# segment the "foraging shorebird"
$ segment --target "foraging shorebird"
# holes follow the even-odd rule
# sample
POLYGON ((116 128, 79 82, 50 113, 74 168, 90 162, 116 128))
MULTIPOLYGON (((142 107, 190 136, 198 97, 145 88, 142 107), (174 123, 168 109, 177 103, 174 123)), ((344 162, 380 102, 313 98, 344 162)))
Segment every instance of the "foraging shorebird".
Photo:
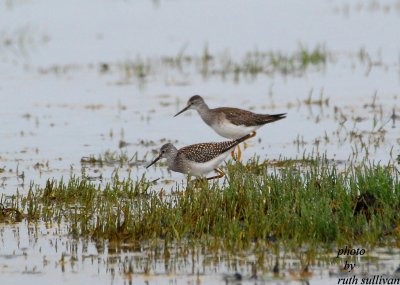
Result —
MULTIPOLYGON (((190 109, 196 109, 204 122, 212 128, 217 133, 223 137, 230 139, 237 139, 251 133, 255 136, 256 134, 256 130, 266 124, 271 123, 286 118, 286 113, 276 114, 271 115, 267 114, 257 114, 252 112, 237 108, 223 107, 210 109, 202 97, 198 95, 193 95, 188 101, 186 107, 177 113, 174 117, 190 109)), ((238 146, 238 158, 240 161, 241 152, 238 146)), ((234 156, 232 150, 232 157, 234 156)))
POLYGON ((206 179, 209 180, 222 177, 226 174, 221 170, 218 167, 226 158, 231 150, 240 143, 252 137, 254 134, 248 134, 238 139, 230 141, 205 143, 195 144, 184 147, 178 150, 173 144, 169 143, 165 144, 161 147, 159 155, 145 168, 148 168, 161 159, 165 157, 169 169, 173 171, 198 176, 203 176, 212 171, 213 170, 219 174, 217 175, 206 179))

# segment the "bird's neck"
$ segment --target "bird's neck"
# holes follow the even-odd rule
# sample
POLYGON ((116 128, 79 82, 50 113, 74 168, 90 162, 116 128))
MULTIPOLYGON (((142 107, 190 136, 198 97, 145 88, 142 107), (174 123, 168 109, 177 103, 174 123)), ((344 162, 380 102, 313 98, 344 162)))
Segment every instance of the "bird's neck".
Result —
POLYGON ((209 124, 210 126, 211 120, 211 115, 210 110, 207 104, 205 102, 197 107, 197 111, 205 123, 209 124))
POLYGON ((176 158, 178 150, 176 149, 174 149, 168 156, 167 158, 166 156, 166 163, 169 169, 173 170, 174 169, 174 165, 176 158))

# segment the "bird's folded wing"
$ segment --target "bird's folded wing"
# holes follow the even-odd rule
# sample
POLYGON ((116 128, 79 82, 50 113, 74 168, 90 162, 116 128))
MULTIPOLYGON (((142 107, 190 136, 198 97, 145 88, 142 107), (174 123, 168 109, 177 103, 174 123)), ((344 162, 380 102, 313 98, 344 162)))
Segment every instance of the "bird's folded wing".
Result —
POLYGON ((252 112, 240 109, 223 107, 224 108, 220 108, 214 109, 220 112, 225 116, 225 118, 235 125, 243 125, 247 126, 258 125, 260 120, 260 119, 257 114, 252 113, 252 112))
POLYGON ((228 151, 235 145, 235 141, 224 141, 226 142, 214 143, 204 143, 192 145, 182 148, 178 152, 178 156, 185 156, 187 160, 193 161, 199 163, 207 162, 228 151))

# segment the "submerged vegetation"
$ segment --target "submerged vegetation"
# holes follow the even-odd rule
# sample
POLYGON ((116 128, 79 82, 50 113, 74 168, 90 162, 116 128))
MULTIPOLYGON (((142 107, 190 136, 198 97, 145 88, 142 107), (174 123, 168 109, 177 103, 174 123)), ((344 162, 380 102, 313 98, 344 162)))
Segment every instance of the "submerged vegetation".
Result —
POLYGON ((232 250, 279 244, 295 247, 301 245, 315 246, 322 245, 362 244, 367 246, 390 245, 399 246, 400 228, 399 218, 400 208, 400 182, 396 166, 366 164, 341 168, 325 158, 314 158, 281 164, 259 163, 255 158, 246 164, 239 163, 227 164, 227 177, 223 183, 187 179, 185 186, 177 186, 170 192, 152 190, 152 184, 143 177, 139 180, 125 179, 121 181, 116 173, 112 181, 103 188, 83 177, 72 177, 68 182, 49 180, 44 188, 32 185, 26 196, 16 195, 9 197, 2 196, 0 203, 17 213, 23 213, 24 218, 33 223, 41 221, 49 225, 67 226, 69 232, 72 236, 134 244, 142 242, 157 243, 161 241, 165 243, 193 242, 211 248, 232 250))

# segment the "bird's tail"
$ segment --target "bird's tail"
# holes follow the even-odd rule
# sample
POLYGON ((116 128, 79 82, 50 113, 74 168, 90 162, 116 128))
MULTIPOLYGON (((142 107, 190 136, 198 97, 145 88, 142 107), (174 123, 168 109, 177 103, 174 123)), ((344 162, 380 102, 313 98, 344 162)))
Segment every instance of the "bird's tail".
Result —
POLYGON ((230 150, 242 142, 246 140, 255 136, 255 132, 253 132, 249 134, 235 140, 224 142, 222 143, 226 144, 224 150, 220 152, 222 153, 230 150))
POLYGON ((233 146, 235 146, 246 140, 255 136, 255 132, 253 132, 251 133, 246 135, 233 141, 234 142, 233 146))
POLYGON ((265 115, 263 115, 262 122, 263 120, 263 124, 271 123, 282 119, 286 118, 286 113, 280 113, 282 114, 265 115))

